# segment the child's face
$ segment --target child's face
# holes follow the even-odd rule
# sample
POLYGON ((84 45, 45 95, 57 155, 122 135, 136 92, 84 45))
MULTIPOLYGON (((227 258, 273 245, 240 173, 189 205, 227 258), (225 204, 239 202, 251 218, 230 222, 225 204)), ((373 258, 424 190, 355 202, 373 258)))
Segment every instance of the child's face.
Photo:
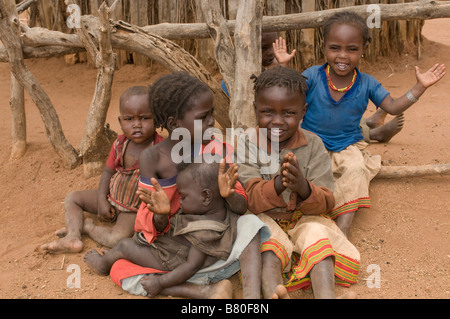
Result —
POLYGON ((181 198, 180 201, 180 205, 183 213, 188 214, 195 214, 199 215, 204 214, 207 208, 204 204, 204 199, 202 195, 202 189, 197 183, 193 181, 191 175, 187 172, 183 171, 178 174, 177 179, 177 188, 181 198))
POLYGON ((267 67, 273 63, 275 59, 274 49, 273 48, 273 44, 276 40, 277 39, 277 35, 275 32, 263 33, 261 36, 262 61, 262 67, 267 67))
POLYGON ((142 94, 144 95, 133 95, 128 97, 121 101, 119 121, 121 128, 125 136, 136 144, 140 144, 145 142, 152 138, 155 132, 152 113, 149 108, 148 99, 148 95, 142 94))
POLYGON ((210 139, 207 138, 203 141, 203 137, 206 130, 214 127, 215 121, 213 115, 214 110, 213 103, 213 96, 210 90, 203 92, 192 98, 190 102, 192 106, 190 110, 186 111, 182 119, 176 120, 178 127, 186 128, 191 133, 191 139, 194 143, 194 134, 199 134, 200 130, 197 126, 196 130, 194 127, 194 121, 201 121, 201 131, 202 137, 196 137, 198 141, 202 140, 202 144, 206 144, 210 142, 210 139))
POLYGON ((305 103, 305 96, 298 91, 289 92, 288 88, 283 87, 273 86, 261 90, 258 94, 255 101, 255 111, 259 128, 267 128, 267 138, 271 141, 279 141, 279 147, 282 148, 296 132, 304 115, 306 110, 305 103))
POLYGON ((348 76, 353 74, 353 70, 358 66, 361 57, 365 49, 362 31, 358 28, 354 26, 346 24, 337 24, 332 26, 327 37, 324 47, 326 59, 330 67, 333 74, 343 77, 348 76))

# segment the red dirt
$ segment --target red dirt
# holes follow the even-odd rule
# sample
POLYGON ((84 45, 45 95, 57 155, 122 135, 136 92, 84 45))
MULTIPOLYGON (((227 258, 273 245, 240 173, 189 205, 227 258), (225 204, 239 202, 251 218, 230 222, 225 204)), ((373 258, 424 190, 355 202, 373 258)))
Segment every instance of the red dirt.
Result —
MULTIPOLYGON (((7 137, 0 142, 0 185, 1 237, 0 254, 0 298, 10 299, 21 298, 140 298, 124 292, 108 278, 95 275, 83 262, 84 253, 91 248, 99 248, 92 240, 85 238, 85 252, 77 254, 51 255, 40 253, 36 247, 55 238, 54 231, 64 226, 63 203, 65 197, 70 191, 97 187, 98 177, 84 179, 82 166, 70 171, 63 168, 60 160, 48 142, 40 115, 30 98, 26 94, 27 129, 28 150, 21 160, 10 160, 11 144, 10 138, 11 116, 9 105, 10 74, 8 63, 0 65, 0 107, 4 116, 0 120, 1 127, 7 137), (78 265, 81 270, 81 288, 69 288, 67 267, 72 264, 78 265)), ((350 288, 361 298, 427 298, 450 299, 450 253, 449 248, 450 176, 434 176, 396 180, 374 180, 371 185, 372 208, 360 210, 355 219, 349 237, 361 252, 361 264, 359 282, 350 288), (381 286, 370 288, 372 271, 367 270, 369 265, 376 265, 380 271, 381 286)), ((387 144, 375 143, 370 146, 370 152, 381 155, 386 165, 413 165, 450 163, 450 152, 448 145, 450 114, 448 110, 450 74, 447 74, 441 81, 427 91, 417 104, 405 113, 406 118, 403 130, 387 144)), ((29 67, 50 97, 58 113, 66 137, 75 147, 79 146, 85 125, 87 112, 93 95, 97 70, 86 64, 66 65, 63 58, 27 60, 29 67)), ((415 82, 413 65, 418 64, 423 72, 437 62, 450 66, 450 41, 448 34, 450 19, 427 20, 423 33, 426 38, 423 44, 421 60, 417 61, 414 54, 393 58, 380 58, 376 65, 363 63, 362 70, 371 73, 396 97, 406 92, 415 82)), ((115 72, 112 101, 107 120, 115 131, 120 132, 117 119, 119 95, 130 86, 152 83, 165 70, 161 68, 148 68, 126 65, 115 72)), ((292 298, 312 298, 312 291, 291 293, 292 298)), ((238 299, 241 295, 237 278, 233 276, 233 283, 238 299)), ((336 287, 337 294, 348 292, 346 288, 336 287)), ((373 114, 374 109, 372 105, 366 114, 373 114)))

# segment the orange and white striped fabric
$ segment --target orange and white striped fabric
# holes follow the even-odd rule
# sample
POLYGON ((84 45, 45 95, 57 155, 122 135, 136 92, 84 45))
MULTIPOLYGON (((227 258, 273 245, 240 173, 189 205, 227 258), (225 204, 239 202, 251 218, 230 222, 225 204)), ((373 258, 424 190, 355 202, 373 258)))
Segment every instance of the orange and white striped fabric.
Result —
POLYGON ((311 283, 308 275, 313 266, 331 255, 334 259, 335 265, 334 271, 336 284, 343 286, 348 286, 357 282, 359 271, 360 254, 356 247, 351 243, 337 226, 334 221, 325 215, 303 215, 299 212, 296 212, 292 221, 288 222, 277 222, 270 217, 264 214, 259 214, 258 217, 269 226, 272 234, 270 239, 262 244, 261 251, 272 251, 281 261, 286 281, 285 285, 289 291, 300 289, 306 289, 310 287, 311 283))

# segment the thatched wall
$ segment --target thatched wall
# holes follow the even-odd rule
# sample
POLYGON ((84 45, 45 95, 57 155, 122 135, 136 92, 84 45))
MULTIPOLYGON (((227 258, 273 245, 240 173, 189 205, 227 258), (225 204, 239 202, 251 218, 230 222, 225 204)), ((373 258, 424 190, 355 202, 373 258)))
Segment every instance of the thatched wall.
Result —
MULTIPOLYGON (((111 18, 126 21, 139 26, 163 23, 184 23, 203 22, 200 11, 197 7, 195 0, 122 0, 111 18)), ((371 30, 372 42, 365 56, 370 61, 374 61, 379 56, 397 55, 408 50, 415 50, 421 33, 423 22, 419 20, 411 21, 395 21, 381 22, 381 28, 371 30)), ((341 7, 374 3, 395 3, 410 2, 414 0, 266 0, 265 15, 275 15, 322 10, 341 7)), ((282 34, 288 42, 289 50, 296 48, 299 53, 295 57, 292 66, 300 70, 320 62, 323 58, 322 42, 323 38, 320 29, 289 30, 282 34)), ((64 0, 40 0, 29 8, 29 26, 40 26, 64 32, 73 32, 64 24, 67 16, 64 0)), ((187 50, 204 64, 211 71, 217 71, 212 44, 209 39, 196 39, 175 41, 187 50)), ((149 65, 153 62, 146 58, 130 52, 119 51, 119 66, 126 63, 133 63, 141 65, 149 65)), ((222 0, 221 4, 225 18, 230 20, 235 19, 238 0, 222 0)), ((95 14, 102 0, 77 0, 83 14, 95 14)), ((107 0, 108 5, 114 0, 107 0)))

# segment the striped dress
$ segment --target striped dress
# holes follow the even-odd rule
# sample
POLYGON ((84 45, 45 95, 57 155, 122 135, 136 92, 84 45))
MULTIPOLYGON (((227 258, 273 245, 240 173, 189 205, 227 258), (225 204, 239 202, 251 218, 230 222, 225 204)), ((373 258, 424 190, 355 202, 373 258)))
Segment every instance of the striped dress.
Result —
MULTIPOLYGON (((108 199, 112 206, 113 206, 120 212, 137 212, 141 201, 136 193, 138 187, 139 177, 139 170, 138 161, 130 167, 126 168, 124 166, 124 156, 127 146, 130 141, 123 135, 119 135, 113 144, 108 158, 106 164, 106 166, 115 172, 110 181, 108 199)), ((158 143, 164 139, 156 133, 155 133, 152 145, 158 143)))

